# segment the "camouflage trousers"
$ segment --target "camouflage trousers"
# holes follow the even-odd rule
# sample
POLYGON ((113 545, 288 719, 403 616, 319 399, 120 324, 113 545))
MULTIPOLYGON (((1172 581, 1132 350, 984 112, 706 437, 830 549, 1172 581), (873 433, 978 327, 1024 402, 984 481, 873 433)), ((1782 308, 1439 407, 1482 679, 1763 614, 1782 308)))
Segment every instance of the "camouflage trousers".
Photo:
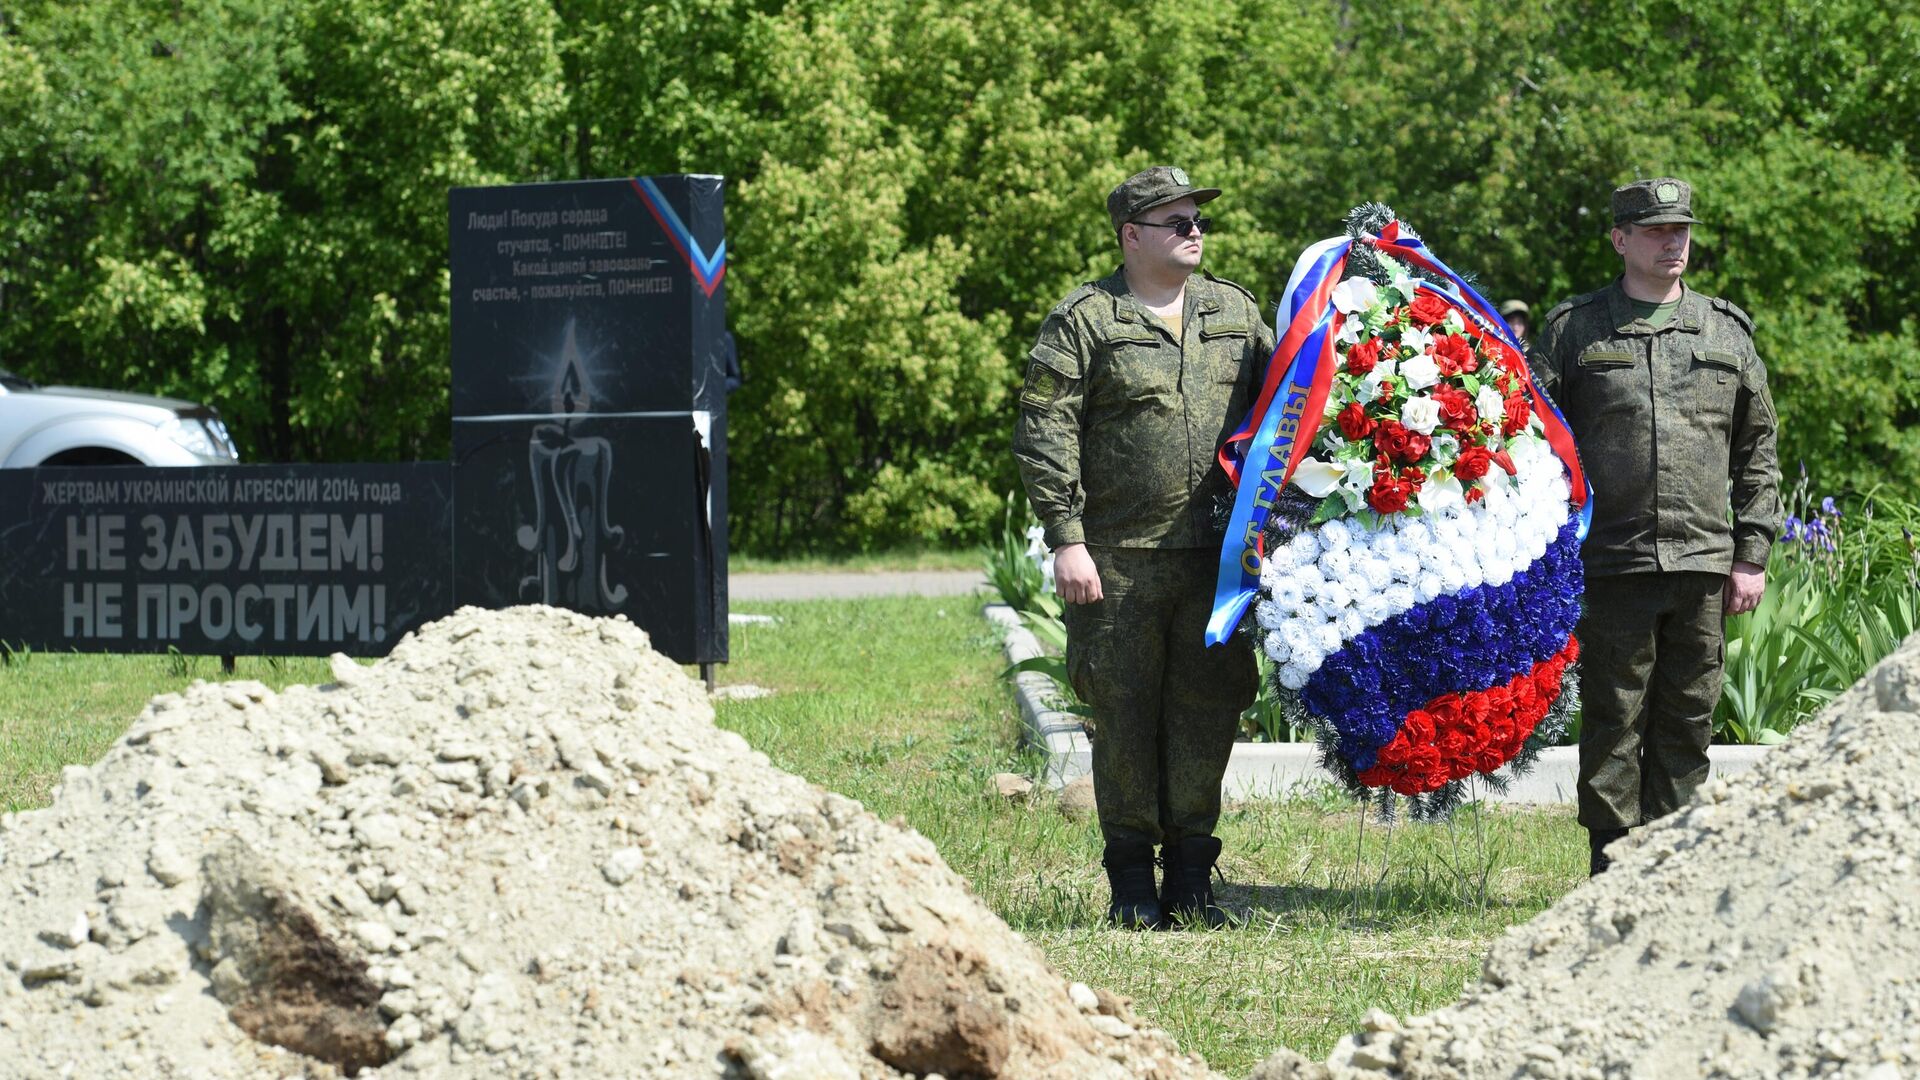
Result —
POLYGON ((1579 744, 1578 821, 1589 829, 1627 828, 1649 822, 1680 807, 1708 776, 1712 718, 1722 690, 1724 639, 1722 607, 1724 576, 1705 572, 1663 572, 1587 577, 1584 611, 1578 632, 1582 647, 1582 718, 1579 744))
POLYGON ((1092 767, 1099 823, 1107 843, 1170 843, 1184 836, 1211 836, 1220 812, 1221 783, 1238 729, 1238 716, 1253 700, 1257 682, 1256 664, 1244 636, 1210 649, 1204 642, 1217 568, 1217 552, 1207 549, 1144 549, 1088 546, 1102 584, 1103 599, 1090 605, 1066 605, 1067 665, 1074 690, 1095 710, 1092 767))

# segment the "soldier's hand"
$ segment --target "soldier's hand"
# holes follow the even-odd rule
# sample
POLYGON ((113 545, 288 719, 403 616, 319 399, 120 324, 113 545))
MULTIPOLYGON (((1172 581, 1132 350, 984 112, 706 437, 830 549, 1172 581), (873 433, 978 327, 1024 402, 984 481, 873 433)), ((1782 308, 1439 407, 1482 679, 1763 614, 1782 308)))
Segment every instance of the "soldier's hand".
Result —
POLYGON ((1101 584, 1097 568, 1083 543, 1061 545, 1054 553, 1055 559, 1054 566, 1056 589, 1067 603, 1086 604, 1102 600, 1101 584))
POLYGON ((1726 616, 1738 615, 1752 610, 1756 607, 1763 595, 1765 584, 1763 568, 1749 562, 1735 561, 1723 587, 1723 611, 1726 616))

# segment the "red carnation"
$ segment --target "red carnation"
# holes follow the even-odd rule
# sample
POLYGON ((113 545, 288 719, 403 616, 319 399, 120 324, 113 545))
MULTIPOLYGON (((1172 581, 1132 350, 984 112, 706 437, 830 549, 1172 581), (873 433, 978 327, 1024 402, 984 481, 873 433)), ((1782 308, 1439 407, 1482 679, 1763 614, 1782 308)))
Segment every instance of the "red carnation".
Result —
POLYGON ((1423 292, 1414 299, 1409 307, 1408 313, 1411 321, 1422 326, 1433 325, 1444 320, 1449 310, 1447 303, 1439 295, 1429 292, 1423 292))
POLYGON ((1338 415, 1337 420, 1343 435, 1349 440, 1357 440, 1371 435, 1378 426, 1375 421, 1367 416, 1364 408, 1360 402, 1355 401, 1347 404, 1338 415))
POLYGON ((1376 367, 1380 350, 1380 339, 1370 338, 1350 346, 1346 354, 1346 372, 1358 376, 1364 376, 1376 367))
POLYGON ((1505 398, 1505 414, 1502 426, 1503 435, 1512 436, 1526 427, 1531 415, 1531 410, 1524 396, 1516 394, 1505 398))
POLYGON ((1439 405, 1441 422, 1448 428, 1458 432, 1465 432, 1473 428, 1478 419, 1471 396, 1464 391, 1453 387, 1442 386, 1434 389, 1431 396, 1439 405))
POLYGON ((1475 446, 1462 449, 1452 468, 1454 476, 1462 481, 1477 480, 1486 474, 1492 462, 1492 453, 1482 446, 1475 446))
POLYGON ((1433 354, 1440 372, 1444 376, 1451 377, 1465 372, 1470 373, 1477 370, 1478 366, 1471 343, 1462 335, 1449 334, 1440 336, 1434 343, 1433 354))

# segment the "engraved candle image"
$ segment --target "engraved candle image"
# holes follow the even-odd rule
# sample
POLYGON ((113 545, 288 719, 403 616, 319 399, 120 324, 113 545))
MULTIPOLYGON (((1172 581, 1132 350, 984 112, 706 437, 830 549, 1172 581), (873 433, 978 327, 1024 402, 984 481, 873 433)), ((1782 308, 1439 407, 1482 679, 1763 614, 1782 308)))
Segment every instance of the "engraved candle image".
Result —
POLYGON ((577 342, 575 321, 569 319, 551 391, 551 413, 562 418, 559 422, 537 425, 529 442, 528 461, 534 496, 535 522, 519 526, 516 538, 521 549, 535 553, 536 571, 521 580, 522 599, 587 612, 611 612, 624 602, 629 592, 624 585, 608 585, 606 551, 620 547, 625 531, 607 520, 613 449, 604 437, 575 434, 575 426, 586 422, 593 395, 577 342))

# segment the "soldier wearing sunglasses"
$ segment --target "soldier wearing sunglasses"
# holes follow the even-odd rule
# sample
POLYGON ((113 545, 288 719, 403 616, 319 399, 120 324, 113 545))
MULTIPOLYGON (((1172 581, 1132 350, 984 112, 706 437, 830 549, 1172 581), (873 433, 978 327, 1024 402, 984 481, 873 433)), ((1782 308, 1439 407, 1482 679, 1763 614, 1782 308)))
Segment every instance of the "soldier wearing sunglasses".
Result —
POLYGON ((1210 875, 1222 849, 1213 832, 1220 811, 1221 783, 1243 710, 1254 698, 1257 678, 1253 656, 1242 639, 1210 649, 1204 643, 1225 514, 1215 512, 1232 494, 1215 453, 1251 402, 1275 341, 1250 292, 1200 270, 1209 222, 1198 210, 1221 191, 1193 186, 1182 169, 1156 166, 1126 179, 1106 203, 1124 263, 1113 274, 1078 287, 1046 316, 1029 358, 1012 442, 1023 482, 1055 557, 1056 586, 1066 604, 1067 663, 1074 689, 1093 709, 1092 770, 1112 898, 1107 917, 1121 926, 1222 925, 1226 916, 1213 900, 1210 875), (1165 881, 1156 886, 1154 847, 1159 846, 1165 881))

